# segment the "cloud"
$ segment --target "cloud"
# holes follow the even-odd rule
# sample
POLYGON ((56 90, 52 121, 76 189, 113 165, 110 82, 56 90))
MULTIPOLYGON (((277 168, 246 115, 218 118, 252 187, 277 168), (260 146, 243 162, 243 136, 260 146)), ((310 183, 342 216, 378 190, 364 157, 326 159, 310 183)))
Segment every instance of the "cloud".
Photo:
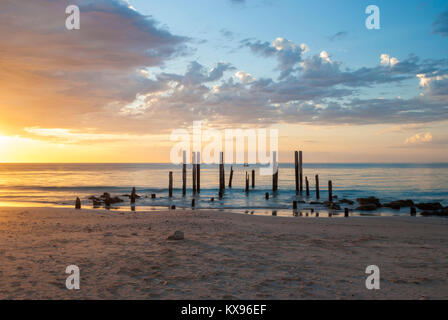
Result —
POLYGON ((432 31, 433 33, 441 35, 443 37, 448 37, 448 11, 445 11, 439 15, 433 23, 432 28, 433 28, 432 31))
POLYGON ((329 39, 330 41, 334 41, 341 40, 347 37, 348 33, 349 32, 343 31, 339 31, 341 32, 338 32, 330 36, 329 39))
POLYGON ((94 118, 86 117, 86 114, 97 112, 109 104, 131 102, 140 91, 148 92, 160 90, 159 84, 139 72, 145 68, 165 65, 167 61, 186 54, 188 38, 174 35, 162 27, 152 18, 141 14, 128 6, 127 2, 116 0, 100 0, 96 1, 74 0, 54 1, 50 0, 16 1, 5 0, 0 3, 0 49, 2 56, 0 63, 0 97, 3 102, 0 112, 9 116, 3 118, 2 125, 9 127, 11 131, 17 131, 21 128, 39 125, 46 127, 58 127, 91 125, 94 118), (70 4, 79 5, 81 13, 81 30, 68 31, 65 27, 65 8, 70 4))
POLYGON ((390 66, 392 67, 396 65, 400 61, 397 58, 391 57, 387 54, 381 54, 380 60, 381 58, 381 64, 385 66, 390 66))
POLYGON ((420 143, 431 142, 433 139, 433 137, 431 133, 429 132, 425 133, 419 133, 414 135, 410 137, 405 140, 405 144, 413 144, 420 143))
MULTIPOLYGON (((278 123, 285 123, 323 125, 351 125, 392 124, 409 125, 448 120, 448 103, 435 99, 431 95, 417 96, 411 99, 362 99, 354 97, 354 88, 369 86, 378 83, 390 83, 397 82, 404 77, 391 69, 380 66, 369 69, 346 71, 341 71, 341 63, 332 60, 328 54, 323 53, 304 59, 302 72, 297 76, 275 81, 268 78, 255 79, 247 73, 240 70, 230 78, 220 77, 218 83, 207 85, 210 75, 206 68, 194 62, 187 69, 184 75, 157 75, 157 79, 166 90, 148 94, 138 103, 137 112, 123 112, 127 109, 118 109, 122 115, 130 119, 137 117, 143 121, 151 121, 151 128, 162 130, 167 118, 176 113, 176 118, 170 117, 170 128, 190 125, 195 120, 200 119, 214 125, 226 127, 231 123, 235 125, 263 126, 278 123), (196 80, 191 82, 192 74, 196 80)), ((419 70, 428 69, 428 62, 411 64, 405 60, 405 64, 419 70)), ((231 70, 227 64, 223 64, 227 70, 231 70)))
POLYGON ((248 84, 254 82, 255 80, 253 76, 251 74, 243 72, 244 71, 237 71, 239 72, 235 73, 235 77, 240 80, 243 84, 248 84))
POLYGON ((225 28, 220 30, 220 34, 227 40, 229 40, 229 41, 234 39, 235 35, 235 33, 225 28))
POLYGON ((243 45, 248 47, 255 53, 265 57, 276 57, 278 61, 278 68, 281 72, 279 79, 285 78, 298 69, 297 66, 303 59, 303 54, 310 50, 306 44, 298 45, 291 41, 281 37, 277 37, 272 43, 257 41, 245 40, 241 41, 243 45))

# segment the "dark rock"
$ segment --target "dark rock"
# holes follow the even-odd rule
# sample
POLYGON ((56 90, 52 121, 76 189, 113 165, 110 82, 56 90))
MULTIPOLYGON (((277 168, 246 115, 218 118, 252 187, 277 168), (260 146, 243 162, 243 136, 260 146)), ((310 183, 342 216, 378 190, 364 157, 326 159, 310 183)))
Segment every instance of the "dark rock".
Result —
POLYGON ((176 208, 176 206, 175 205, 171 205, 170 208, 171 210, 175 210, 176 208))
POLYGON ((443 210, 437 211, 432 211, 434 210, 428 211, 424 211, 420 213, 423 216, 448 216, 448 210, 444 209, 443 210))
POLYGON ((416 207, 421 210, 429 211, 433 211, 443 209, 443 206, 438 202, 436 203, 422 203, 416 204, 416 207))
POLYGON ((123 202, 123 200, 117 196, 110 198, 110 203, 113 204, 123 202))
POLYGON ((409 200, 403 200, 393 201, 386 204, 383 204, 383 207, 389 207, 393 209, 399 209, 402 207, 412 207, 414 206, 414 202, 413 201, 408 199, 409 200))
POLYGON ((358 198, 356 199, 357 201, 361 206, 361 207, 367 205, 373 205, 376 207, 375 209, 382 206, 378 198, 373 197, 369 197, 367 198, 358 198))
POLYGON ((331 203, 330 208, 334 210, 341 210, 341 209, 340 205, 335 203, 331 203))
POLYGON ((173 235, 171 235, 166 239, 171 240, 184 240, 184 233, 181 231, 175 231, 173 235))
POLYGON ((156 194, 151 194, 151 199, 155 199, 156 198, 156 194))
POLYGON ((100 196, 100 198, 105 199, 110 198, 110 194, 106 192, 104 192, 103 195, 100 196))
POLYGON ((101 206, 102 202, 102 199, 98 198, 94 196, 89 197, 88 199, 92 200, 93 204, 94 207, 98 207, 101 206))
POLYGON ((366 205, 362 205, 356 208, 356 210, 363 211, 375 211, 377 208, 378 207, 374 204, 364 204, 366 205))
POLYGON ((342 204, 346 204, 353 205, 354 203, 354 201, 350 200, 343 198, 345 199, 341 199, 339 202, 342 204))
POLYGON ((324 201, 323 204, 331 209, 336 210, 341 210, 341 209, 340 205, 333 202, 328 201, 324 201))

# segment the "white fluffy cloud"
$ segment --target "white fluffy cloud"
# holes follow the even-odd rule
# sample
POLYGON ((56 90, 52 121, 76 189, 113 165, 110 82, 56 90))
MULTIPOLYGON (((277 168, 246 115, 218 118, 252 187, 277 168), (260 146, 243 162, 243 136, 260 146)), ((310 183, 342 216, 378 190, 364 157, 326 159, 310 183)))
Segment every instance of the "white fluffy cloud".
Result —
POLYGON ((389 57, 391 56, 387 54, 381 54, 380 58, 381 62, 381 64, 385 66, 389 66, 393 67, 394 66, 398 63, 400 62, 397 58, 393 57, 389 57))
POLYGON ((418 143, 431 142, 433 139, 433 137, 431 133, 429 132, 425 133, 419 133, 414 135, 410 137, 405 140, 405 144, 414 144, 418 143))

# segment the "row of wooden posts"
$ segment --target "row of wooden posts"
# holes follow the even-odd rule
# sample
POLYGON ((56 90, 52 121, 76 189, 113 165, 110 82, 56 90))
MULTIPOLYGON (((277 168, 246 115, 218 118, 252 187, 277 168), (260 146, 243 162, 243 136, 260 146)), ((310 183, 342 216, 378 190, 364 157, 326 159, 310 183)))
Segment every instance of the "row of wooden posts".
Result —
MULTIPOLYGON (((303 156, 302 151, 295 151, 295 186, 297 194, 303 194, 304 189, 303 182, 303 156)), ((192 189, 194 194, 200 193, 200 152, 193 152, 192 155, 193 164, 192 173, 192 189)), ((225 190, 225 176, 224 155, 222 151, 220 154, 219 175, 219 198, 222 198, 225 190)), ((186 195, 187 175, 187 170, 186 151, 183 151, 182 180, 182 193, 184 197, 186 195)), ((274 171, 272 177, 273 180, 272 187, 274 193, 278 190, 278 165, 276 152, 273 152, 273 165, 274 171)), ((173 197, 173 172, 169 171, 169 197, 173 197)), ((315 175, 315 185, 316 199, 320 199, 319 180, 319 175, 315 175)), ((333 201, 332 190, 332 181, 328 180, 328 201, 333 201)), ((245 183, 245 192, 248 193, 249 189, 250 176, 248 172, 246 172, 245 183)), ((310 196, 310 189, 308 177, 305 177, 305 188, 306 196, 310 196)), ((234 173, 233 166, 231 166, 228 187, 232 189, 232 182, 234 173)), ((252 170, 251 174, 252 188, 255 188, 255 170, 252 170)))

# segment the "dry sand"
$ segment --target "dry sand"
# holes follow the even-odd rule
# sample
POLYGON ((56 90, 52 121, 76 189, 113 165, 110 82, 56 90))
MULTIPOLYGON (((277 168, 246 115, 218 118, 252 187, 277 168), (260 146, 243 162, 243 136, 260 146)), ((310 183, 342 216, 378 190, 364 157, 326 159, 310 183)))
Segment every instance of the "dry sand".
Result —
POLYGON ((448 219, 412 217, 300 218, 267 217, 208 211, 123 212, 42 208, 0 208, 0 298, 5 299, 393 299, 448 299, 448 219), (81 271, 81 291, 65 289, 66 267, 72 264, 78 265, 81 271), (381 272, 381 290, 367 290, 365 286, 365 270, 368 265, 378 265, 381 272), (177 230, 185 232, 185 240, 168 241, 167 237, 177 230))

